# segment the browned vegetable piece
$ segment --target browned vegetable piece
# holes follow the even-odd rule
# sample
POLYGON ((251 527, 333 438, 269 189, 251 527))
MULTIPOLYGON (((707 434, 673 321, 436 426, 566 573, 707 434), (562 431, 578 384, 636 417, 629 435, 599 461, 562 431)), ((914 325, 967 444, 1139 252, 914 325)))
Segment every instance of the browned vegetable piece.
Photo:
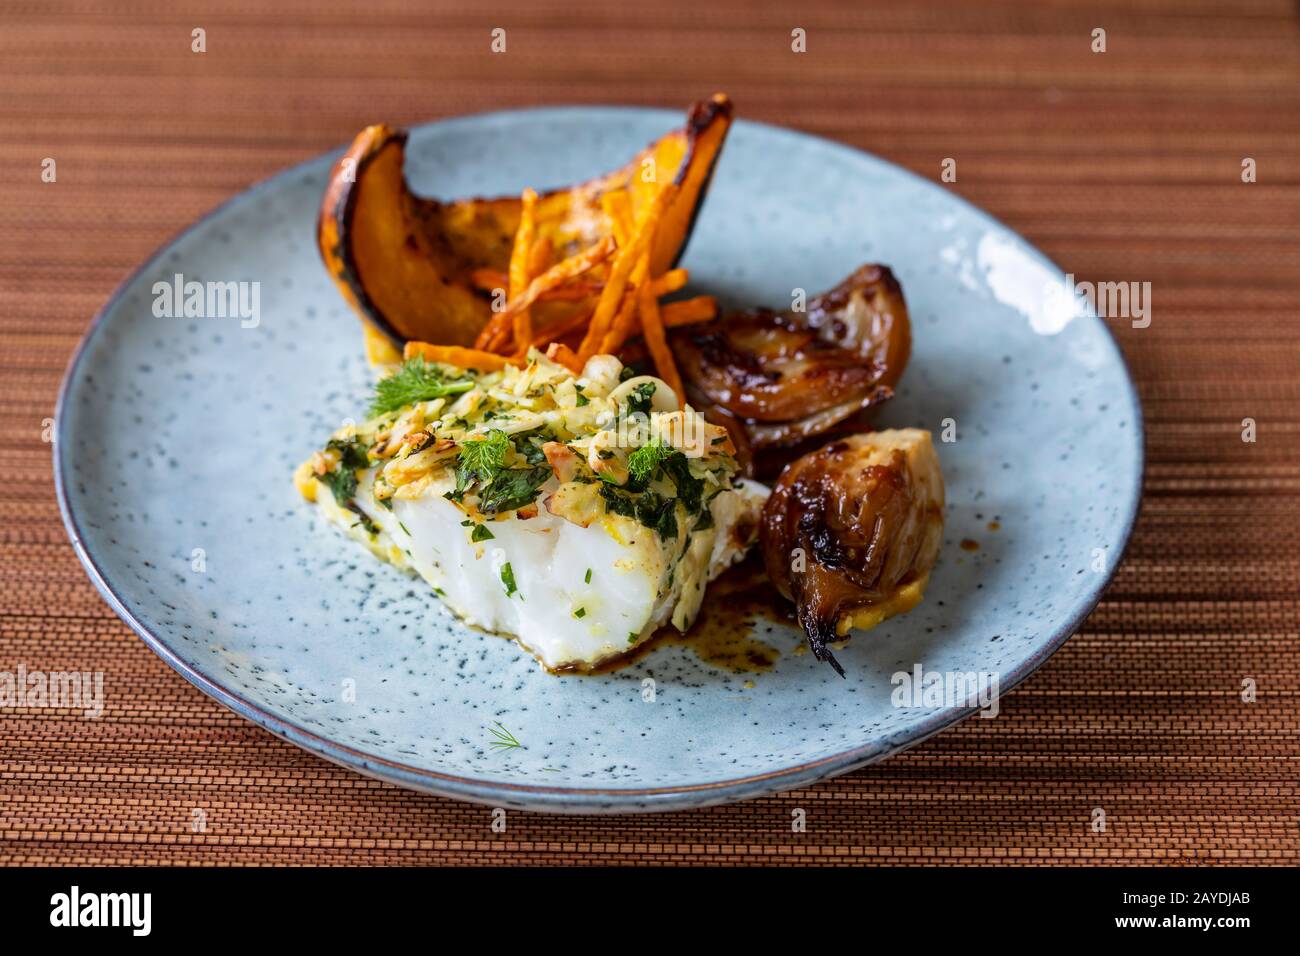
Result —
POLYGON ((828 645, 847 636, 851 628, 870 629, 889 617, 910 610, 920 602, 940 548, 943 524, 944 488, 938 460, 928 431, 910 429, 858 434, 832 442, 786 466, 765 506, 759 535, 768 576, 783 595, 793 601, 814 655, 844 676, 828 645))
POLYGON ((742 422, 753 451, 793 446, 838 427, 860 422, 860 413, 888 398, 906 366, 911 346, 910 326, 901 288, 888 267, 866 264, 836 287, 810 300, 804 312, 761 309, 731 314, 705 326, 675 330, 670 340, 694 405, 721 407, 742 422))
MULTIPOLYGON (((470 347, 492 314, 490 293, 476 287, 474 276, 479 269, 509 274, 511 253, 521 213, 521 197, 441 201, 413 194, 403 176, 407 132, 380 125, 365 128, 334 167, 322 204, 317 237, 326 267, 347 300, 368 324, 399 348, 409 340, 470 347)), ((731 121, 732 103, 721 94, 693 106, 683 127, 666 134, 618 170, 582 184, 541 194, 535 204, 534 229, 537 239, 549 242, 556 262, 577 254, 613 234, 613 225, 602 209, 602 197, 613 190, 623 193, 633 215, 653 199, 667 179, 677 187, 673 203, 663 212, 651 253, 651 275, 668 271, 683 250, 731 121)), ((532 326, 541 328, 580 306, 569 302, 539 302, 532 326)))

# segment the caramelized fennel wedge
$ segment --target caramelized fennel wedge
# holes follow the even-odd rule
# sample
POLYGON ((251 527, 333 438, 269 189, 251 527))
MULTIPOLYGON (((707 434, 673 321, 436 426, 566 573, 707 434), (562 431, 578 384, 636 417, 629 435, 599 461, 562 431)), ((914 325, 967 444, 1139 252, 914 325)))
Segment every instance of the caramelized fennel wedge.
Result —
POLYGON ((743 444, 756 454, 768 449, 790 449, 820 435, 851 429, 867 410, 891 397, 910 356, 912 332, 900 285, 886 266, 865 264, 834 288, 809 300, 806 309, 777 312, 762 308, 730 314, 706 326, 676 330, 670 340, 692 402, 707 413, 716 408, 734 421, 733 432, 744 430, 743 444))
POLYGON ((763 557, 770 578, 782 594, 793 601, 814 655, 844 676, 828 645, 847 636, 852 627, 866 629, 918 605, 941 546, 945 489, 929 431, 906 429, 860 434, 837 440, 787 465, 764 508, 760 534, 763 557))

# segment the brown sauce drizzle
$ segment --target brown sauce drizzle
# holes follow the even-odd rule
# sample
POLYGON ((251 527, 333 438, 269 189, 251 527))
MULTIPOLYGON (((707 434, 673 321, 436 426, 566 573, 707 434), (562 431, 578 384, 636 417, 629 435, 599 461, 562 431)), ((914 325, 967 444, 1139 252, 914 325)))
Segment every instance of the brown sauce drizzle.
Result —
POLYGON ((731 673, 758 673, 774 667, 781 651, 754 637, 752 632, 759 619, 791 625, 795 621, 793 604, 783 599, 771 584, 757 555, 752 554, 708 585, 700 612, 691 628, 683 635, 670 624, 661 628, 649 639, 625 654, 589 669, 570 669, 559 673, 601 675, 621 670, 642 660, 660 647, 675 645, 687 647, 703 662, 731 673))

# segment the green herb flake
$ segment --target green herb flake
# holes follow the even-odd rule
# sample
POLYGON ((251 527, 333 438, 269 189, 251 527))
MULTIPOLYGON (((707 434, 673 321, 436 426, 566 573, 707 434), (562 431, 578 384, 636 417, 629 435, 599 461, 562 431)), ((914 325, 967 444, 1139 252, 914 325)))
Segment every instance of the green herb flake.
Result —
POLYGON ((634 519, 644 526, 655 531, 664 540, 671 540, 677 536, 676 499, 664 497, 650 490, 638 495, 609 485, 602 485, 599 490, 609 512, 634 519))
POLYGON ((369 467, 369 458, 365 444, 358 437, 349 439, 331 439, 326 446, 326 450, 336 452, 339 456, 339 461, 334 470, 321 476, 321 480, 329 487, 336 501, 341 507, 348 508, 355 494, 358 483, 355 470, 369 467))
POLYGON ((592 569, 588 568, 585 573, 584 580, 585 583, 590 584, 592 579, 592 569))
POLYGON ((628 413, 640 413, 645 414, 649 413, 657 386, 655 382, 651 381, 642 383, 634 388, 627 397, 626 406, 628 413))
POLYGON ((688 459, 681 452, 674 452, 665 458, 662 463, 663 470, 672 480, 675 486, 678 499, 682 502, 688 513, 694 515, 701 511, 703 505, 704 479, 693 476, 690 470, 688 459))
POLYGON ((573 617, 580 619, 586 616, 586 611, 584 607, 578 607, 573 613, 573 617))
POLYGON ((532 503, 541 487, 552 474, 551 467, 543 465, 517 469, 507 469, 499 471, 479 495, 479 509, 486 515, 494 515, 524 507, 532 503))
POLYGON ((507 597, 511 596, 518 591, 511 563, 507 562, 502 567, 500 573, 500 578, 506 590, 507 597))
POLYGON ((475 386, 472 381, 464 379, 448 379, 444 372, 435 365, 429 364, 420 356, 416 356, 402 365, 397 371, 377 383, 370 411, 371 416, 383 415, 419 402, 469 391, 475 386))
POLYGON ((489 530, 485 524, 479 523, 475 525, 470 537, 471 542, 477 542, 494 539, 494 534, 489 530))

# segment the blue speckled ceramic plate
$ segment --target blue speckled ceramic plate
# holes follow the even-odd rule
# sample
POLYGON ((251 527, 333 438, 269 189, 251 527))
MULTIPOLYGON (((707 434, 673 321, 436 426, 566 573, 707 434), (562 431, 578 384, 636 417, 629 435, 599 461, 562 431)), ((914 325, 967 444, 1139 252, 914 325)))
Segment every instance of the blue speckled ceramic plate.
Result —
MULTIPOLYGON (((121 287, 98 316, 69 369, 57 413, 56 474, 63 515, 78 554, 105 598, 160 656, 208 694, 267 729, 327 759, 405 786, 499 806, 585 812, 695 807, 803 786, 888 756, 972 712, 963 705, 894 706, 892 674, 911 671, 997 673, 1003 693, 1049 657, 1094 606, 1125 546, 1136 513, 1142 468, 1141 416, 1126 368, 1103 323, 1060 294, 1061 272, 1018 236, 945 190, 866 154, 806 135, 739 121, 732 131, 685 257, 696 287, 737 303, 788 304, 792 288, 826 289, 866 260, 890 264, 902 282, 915 326, 913 362, 880 424, 956 430, 956 441, 938 443, 947 485, 946 543, 923 606, 855 640, 839 655, 848 679, 795 650, 802 636, 779 625, 760 626, 755 637, 782 651, 775 669, 753 676, 718 671, 681 646, 663 646, 632 667, 602 677, 551 677, 511 642, 466 628, 445 612, 423 583, 379 562, 318 520, 293 489, 290 472, 342 421, 361 412, 370 390, 359 325, 328 279, 314 247, 314 221, 332 156, 308 162, 235 197, 158 253, 121 287), (260 320, 156 318, 153 285, 181 273, 187 280, 260 281, 260 320), (492 747, 498 722, 522 744, 515 749, 492 747)), ((582 107, 482 115, 434 124, 412 131, 407 172, 416 190, 433 195, 494 194, 577 181, 615 166, 681 119, 676 112, 582 107)))

